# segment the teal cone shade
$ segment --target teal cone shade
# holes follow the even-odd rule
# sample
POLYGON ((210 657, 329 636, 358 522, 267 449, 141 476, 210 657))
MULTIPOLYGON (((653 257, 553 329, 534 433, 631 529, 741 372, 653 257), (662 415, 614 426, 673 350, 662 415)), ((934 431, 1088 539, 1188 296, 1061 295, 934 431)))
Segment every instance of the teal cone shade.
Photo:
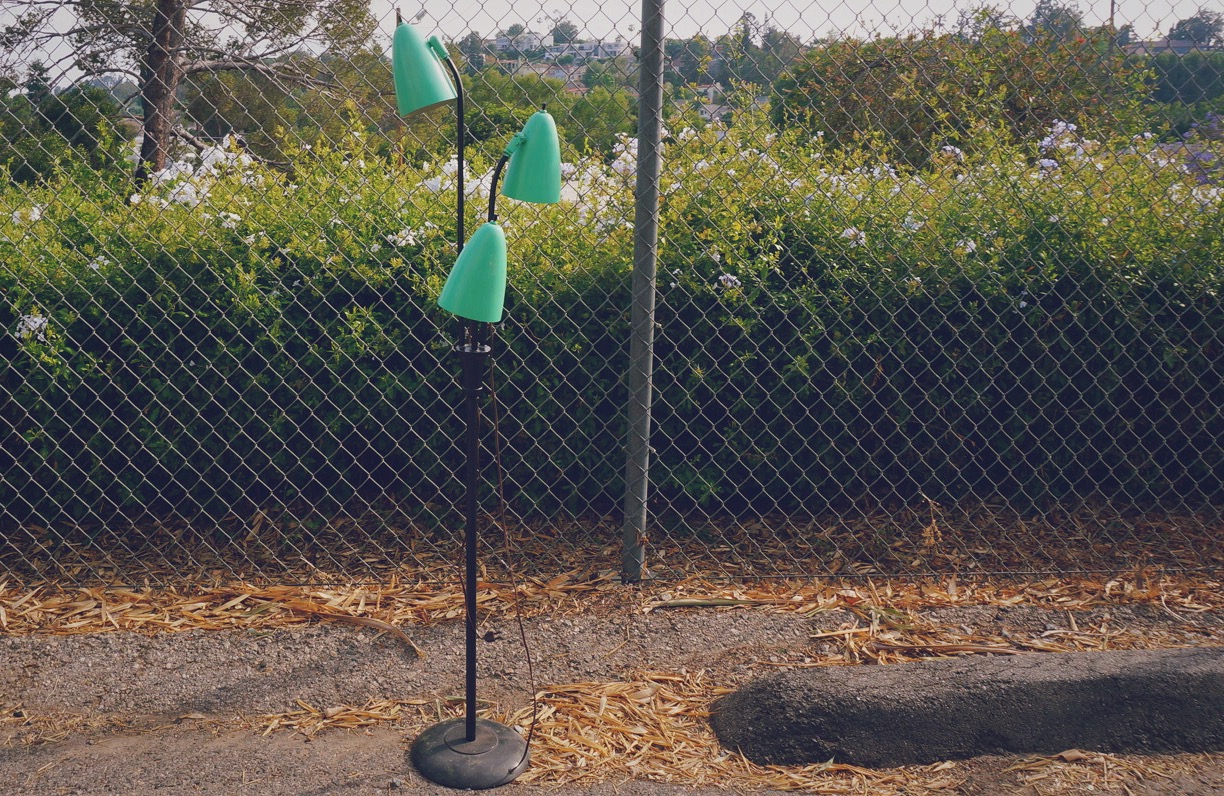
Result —
POLYGON ((480 322, 497 323, 502 319, 507 279, 507 250, 504 232, 497 222, 487 222, 478 228, 464 247, 453 268, 438 299, 438 306, 460 317, 480 322))
POLYGON ((415 26, 403 22, 395 30, 393 39, 392 62, 398 112, 401 117, 457 100, 457 94, 453 83, 446 73, 442 58, 434 47, 442 48, 440 41, 435 45, 433 41, 427 43, 415 26))
POLYGON ((531 116, 520 134, 521 141, 511 154, 502 189, 503 195, 516 200, 544 204, 559 203, 561 196, 561 163, 559 139, 553 117, 543 109, 531 116))

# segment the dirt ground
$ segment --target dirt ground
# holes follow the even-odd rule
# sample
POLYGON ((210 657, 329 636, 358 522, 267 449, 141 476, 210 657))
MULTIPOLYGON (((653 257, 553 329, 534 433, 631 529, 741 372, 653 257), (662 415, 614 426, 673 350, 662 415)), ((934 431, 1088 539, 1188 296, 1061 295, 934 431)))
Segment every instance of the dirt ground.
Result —
MULTIPOLYGON (((1094 794, 1125 796, 1205 796, 1224 793, 1224 754, 1140 756, 1070 750, 1054 757, 994 756, 878 772, 830 764, 792 771, 752 766, 718 746, 701 717, 711 698, 748 679, 784 666, 903 664, 888 657, 991 653, 991 645, 1006 644, 1031 654, 1056 654, 1058 650, 1207 645, 1224 647, 1224 616, 1216 609, 1189 610, 1162 600, 1067 610, 1051 605, 960 605, 907 609, 832 605, 805 612, 735 600, 696 600, 694 606, 658 594, 602 601, 592 609, 570 603, 525 619, 539 701, 531 770, 502 793, 613 794, 661 796, 792 791, 838 794, 947 794, 959 796, 1094 794)), ((406 759, 411 741, 425 726, 462 709, 463 624, 452 620, 403 626, 424 655, 376 629, 336 623, 171 632, 10 633, 0 636, 0 784, 0 792, 36 796, 71 794, 426 794, 449 792, 420 779, 406 759)), ((526 728, 532 717, 528 672, 516 622, 502 615, 480 625, 479 688, 489 715, 526 728)))

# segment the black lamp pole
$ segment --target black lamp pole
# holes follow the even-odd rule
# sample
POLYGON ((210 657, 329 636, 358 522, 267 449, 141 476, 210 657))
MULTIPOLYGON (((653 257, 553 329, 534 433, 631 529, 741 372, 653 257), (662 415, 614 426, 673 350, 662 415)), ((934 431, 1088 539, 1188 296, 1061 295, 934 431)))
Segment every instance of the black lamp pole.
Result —
POLYGON ((465 451, 466 459, 465 530, 465 576, 464 580, 466 669, 466 741, 475 741, 476 735, 477 675, 476 671, 477 643, 476 601, 478 512, 479 505, 481 401, 491 348, 484 340, 490 329, 488 323, 464 322, 465 341, 458 348, 462 370, 462 382, 465 404, 465 451))

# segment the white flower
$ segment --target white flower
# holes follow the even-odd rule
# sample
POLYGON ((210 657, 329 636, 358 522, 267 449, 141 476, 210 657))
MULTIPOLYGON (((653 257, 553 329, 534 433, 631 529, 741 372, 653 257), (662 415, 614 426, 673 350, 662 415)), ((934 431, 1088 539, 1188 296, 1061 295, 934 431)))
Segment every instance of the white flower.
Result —
POLYGON ((741 280, 734 275, 723 273, 718 279, 719 283, 725 288, 737 288, 741 286, 741 280))
POLYGON ((963 151, 958 147, 950 145, 941 146, 941 153, 952 158, 957 161, 963 160, 963 151))
POLYGON ((129 200, 132 205, 136 205, 140 204, 143 200, 143 196, 140 194, 132 194, 129 199, 129 200))
POLYGON ((915 219, 912 213, 908 213, 902 223, 902 227, 909 232, 916 232, 924 226, 925 222, 915 219))
POLYGON ((1045 158, 1038 160, 1038 165, 1045 170, 1052 170, 1058 168, 1059 164, 1056 160, 1045 158))
POLYGON ((11 215, 11 219, 14 224, 27 223, 32 223, 40 220, 43 214, 44 207, 36 205, 22 210, 21 209, 14 211, 11 215))
POLYGON ((850 240, 850 247, 853 248, 866 245, 867 239, 865 232, 853 227, 849 227, 842 231, 841 237, 850 240))
POLYGON ((1077 125, 1059 120, 1055 120, 1050 129, 1050 134, 1040 141, 1040 147, 1043 151, 1050 149, 1073 149, 1082 152, 1082 147, 1073 135, 1077 129, 1077 125))
POLYGON ((202 191, 193 183, 189 181, 183 181, 175 185, 169 192, 166 198, 171 201, 175 201, 190 207, 198 206, 207 193, 206 189, 202 191))
POLYGON ((386 237, 387 241, 393 246, 398 247, 411 246, 417 243, 415 231, 409 228, 405 228, 404 230, 386 237))
POLYGON ((618 174, 625 175, 631 175, 636 171, 637 165, 636 151, 624 151, 611 163, 610 168, 618 174))
POLYGON ((976 251, 977 245, 976 241, 969 239, 961 239, 955 244, 955 248, 964 250, 968 253, 972 253, 976 251))
POLYGON ((102 267, 110 264, 110 261, 106 258, 102 256, 99 256, 87 263, 87 267, 95 271, 100 271, 102 267))
POLYGON ((221 224, 222 227, 228 229, 236 229, 238 225, 242 218, 237 214, 226 212, 221 212, 218 217, 222 219, 221 224))
POLYGON ((372 243, 369 248, 372 253, 376 253, 381 251, 382 246, 378 243, 372 243))
POLYGON ((22 315, 19 320, 17 330, 17 334, 20 338, 27 339, 32 336, 41 341, 46 341, 46 332, 48 320, 45 316, 39 315, 22 315))

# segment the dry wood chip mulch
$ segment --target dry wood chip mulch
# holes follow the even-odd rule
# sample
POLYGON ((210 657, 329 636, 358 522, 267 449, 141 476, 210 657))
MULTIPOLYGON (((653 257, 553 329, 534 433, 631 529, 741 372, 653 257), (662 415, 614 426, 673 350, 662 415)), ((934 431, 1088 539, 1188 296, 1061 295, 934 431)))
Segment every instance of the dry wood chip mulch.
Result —
MULTIPOLYGON (((1178 575, 1095 578, 997 579, 768 581, 734 585, 694 579, 658 586, 623 587, 608 578, 586 579, 578 572, 524 580, 517 587, 517 601, 524 615, 634 610, 646 613, 688 607, 727 611, 762 609, 812 615, 840 610, 852 619, 811 637, 823 649, 818 655, 757 662, 781 667, 886 663, 936 656, 1184 646, 1220 636, 1204 620, 1224 607, 1224 584, 1205 576, 1178 575), (922 613, 924 609, 982 605, 1043 607, 1067 613, 1066 627, 1034 634, 995 634, 935 621, 922 613), (1106 619, 1077 624, 1074 614, 1121 605, 1146 605, 1178 621, 1136 632, 1106 619)), ((720 748, 704 720, 710 702, 726 690, 708 672, 641 672, 625 680, 548 685, 539 689, 532 764, 523 780, 557 784, 637 778, 694 785, 728 785, 830 794, 920 794, 954 790, 965 780, 963 763, 951 763, 877 771, 832 763, 802 767, 758 766, 720 748)), ((425 581, 401 582, 391 578, 386 584, 322 587, 259 586, 243 583, 198 588, 62 588, 47 582, 32 586, 0 581, 0 632, 11 634, 60 634, 132 631, 147 633, 236 628, 277 628, 319 621, 356 623, 399 634, 414 626, 460 618, 463 611, 462 593, 452 585, 431 586, 425 581)), ((1057 756, 1026 758, 1013 766, 1014 774, 1047 794, 1082 793, 1086 787, 1121 789, 1149 777, 1171 777, 1193 770, 1207 755, 1178 755, 1135 758, 1069 750, 1057 756)), ((463 709, 457 700, 375 700, 363 705, 318 706, 301 703, 293 712, 240 719, 244 724, 264 734, 287 730, 312 735, 330 729, 357 729, 391 723, 412 732, 463 709)), ((19 705, 0 705, 0 724, 37 728, 25 737, 49 743, 85 728, 86 719, 28 716, 19 705)), ((513 614, 516 596, 509 585, 480 581, 477 599, 483 616, 513 614)), ((493 704, 485 715, 527 730, 533 719, 530 707, 508 715, 493 704)), ((215 724, 219 719, 194 713, 180 718, 215 724)))

